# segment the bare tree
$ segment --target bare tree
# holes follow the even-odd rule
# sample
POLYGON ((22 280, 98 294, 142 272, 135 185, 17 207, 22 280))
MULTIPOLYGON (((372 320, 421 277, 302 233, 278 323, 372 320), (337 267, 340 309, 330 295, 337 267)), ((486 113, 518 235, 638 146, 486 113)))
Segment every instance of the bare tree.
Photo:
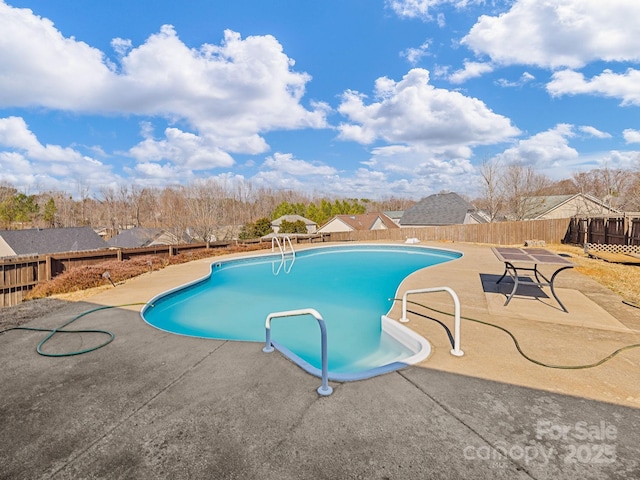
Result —
POLYGON ((76 180, 76 187, 80 200, 80 214, 79 225, 90 225, 89 216, 87 211, 90 188, 86 181, 82 180, 76 180))
POLYGON ((158 225, 172 233, 181 243, 190 224, 190 218, 186 203, 187 191, 186 187, 180 186, 165 187, 159 194, 157 200, 157 210, 155 216, 155 220, 158 225))
POLYGON ((230 221, 233 226, 240 226, 252 222, 257 218, 256 213, 257 210, 256 205, 258 194, 251 182, 244 181, 240 182, 237 182, 233 190, 232 197, 233 201, 232 206, 232 210, 230 216, 230 221))
POLYGON ((550 185, 551 181, 544 175, 536 173, 531 165, 526 166, 518 163, 513 163, 506 167, 500 181, 504 196, 508 214, 513 220, 522 220, 528 218, 541 204, 540 193, 550 185))
POLYGON ((102 209, 102 216, 105 227, 109 230, 107 235, 110 237, 117 235, 122 224, 119 214, 118 201, 116 191, 111 187, 102 187, 100 190, 100 194, 101 198, 99 202, 102 209))
POLYGON ((628 211, 640 212, 640 153, 638 153, 636 157, 636 163, 635 170, 628 172, 628 185, 624 197, 623 208, 628 211))
POLYGON ((69 193, 60 191, 51 191, 43 195, 53 199, 56 207, 55 220, 54 218, 53 226, 58 227, 72 227, 79 226, 78 221, 78 206, 69 193))
POLYGON ((223 204, 226 197, 226 190, 223 183, 210 178, 210 179, 198 181, 186 188, 186 204, 191 222, 190 228, 196 238, 208 243, 213 240, 217 236, 219 228, 223 223, 223 204))
POLYGON ((152 210, 155 210, 156 199, 154 194, 150 189, 142 188, 136 185, 131 185, 128 189, 121 187, 121 193, 127 203, 123 206, 128 212, 128 216, 131 220, 132 224, 138 227, 154 222, 152 210))
POLYGON ((500 166, 499 162, 495 159, 483 160, 480 169, 480 174, 482 178, 482 197, 481 199, 482 207, 488 215, 491 222, 495 222, 503 208, 504 202, 504 195, 500 188, 501 183, 500 166))

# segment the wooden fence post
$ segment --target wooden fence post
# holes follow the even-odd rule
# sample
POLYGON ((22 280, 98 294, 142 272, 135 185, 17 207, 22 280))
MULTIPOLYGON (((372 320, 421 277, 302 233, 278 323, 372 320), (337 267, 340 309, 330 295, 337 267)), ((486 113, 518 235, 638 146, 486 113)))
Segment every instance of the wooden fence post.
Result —
MULTIPOLYGON (((51 280, 53 276, 52 273, 52 264, 51 257, 52 256, 48 255, 45 258, 45 270, 46 274, 45 275, 46 279, 44 280, 48 281, 51 280)), ((37 281, 40 281, 39 277, 37 281)))

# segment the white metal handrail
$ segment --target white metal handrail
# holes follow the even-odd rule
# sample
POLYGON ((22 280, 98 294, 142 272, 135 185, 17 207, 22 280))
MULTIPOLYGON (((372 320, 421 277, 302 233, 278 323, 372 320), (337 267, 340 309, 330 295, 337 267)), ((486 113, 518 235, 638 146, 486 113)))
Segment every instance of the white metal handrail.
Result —
POLYGON ((326 326, 323 318, 315 309, 310 308, 306 309, 302 309, 270 313, 267 317, 265 322, 266 334, 265 346, 262 351, 269 353, 275 351, 271 339, 271 319, 279 317, 286 317, 308 315, 314 316, 318 322, 321 332, 321 351, 322 373, 322 385, 316 390, 320 395, 327 396, 331 394, 334 390, 328 384, 328 369, 327 346, 327 341, 326 326))
POLYGON ((412 294, 436 292, 445 291, 450 294, 454 302, 454 347, 451 351, 451 354, 457 356, 463 356, 464 352, 460 348, 460 302, 456 293, 450 287, 435 287, 431 288, 426 288, 422 289, 408 290, 403 294, 402 301, 402 316, 399 321, 403 323, 409 322, 407 315, 407 299, 408 295, 412 294))
POLYGON ((277 245, 279 250, 282 255, 284 255, 284 252, 280 241, 278 237, 277 236, 273 236, 275 237, 272 237, 272 252, 275 251, 275 246, 277 245))
POLYGON ((275 251, 276 244, 281 254, 281 261, 276 271, 275 266, 275 262, 273 262, 272 267, 272 272, 274 275, 278 275, 283 267, 285 267, 285 273, 289 273, 292 267, 295 262, 295 251, 292 244, 290 237, 286 235, 282 237, 282 243, 277 236, 272 237, 272 252, 275 251), (288 241, 289 245, 289 249, 291 254, 291 263, 287 265, 287 260, 286 256, 287 252, 286 246, 288 241))

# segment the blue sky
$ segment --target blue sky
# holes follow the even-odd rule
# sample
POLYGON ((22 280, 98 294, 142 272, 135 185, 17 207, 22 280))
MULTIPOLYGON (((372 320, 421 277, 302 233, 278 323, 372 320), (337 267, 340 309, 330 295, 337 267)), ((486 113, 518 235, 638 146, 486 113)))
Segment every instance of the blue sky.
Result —
POLYGON ((87 188, 98 197, 101 189, 134 184, 141 187, 162 187, 211 177, 276 189, 293 189, 317 195, 379 199, 392 196, 416 199, 445 190, 475 196, 479 186, 478 167, 483 161, 520 162, 556 180, 596 168, 640 169, 640 2, 633 0, 331 0, 316 1, 118 0, 97 3, 77 0, 0 0, 0 178, 28 194, 60 189, 74 195, 87 188))

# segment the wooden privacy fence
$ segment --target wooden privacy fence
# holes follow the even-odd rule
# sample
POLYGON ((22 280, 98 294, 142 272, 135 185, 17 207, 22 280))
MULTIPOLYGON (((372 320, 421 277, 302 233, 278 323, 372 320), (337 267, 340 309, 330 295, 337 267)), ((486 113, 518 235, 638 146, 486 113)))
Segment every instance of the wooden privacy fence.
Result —
POLYGON ((126 260, 136 257, 150 255, 165 257, 211 248, 221 248, 229 246, 229 242, 216 242, 208 245, 203 243, 195 244, 167 245, 158 245, 149 247, 120 249, 110 249, 42 255, 4 258, 0 260, 0 307, 17 305, 23 300, 26 293, 39 283, 46 281, 73 267, 98 264, 110 260, 126 260))
POLYGON ((595 216, 575 217, 571 219, 565 241, 568 243, 581 244, 632 245, 640 245, 640 213, 626 213, 626 214, 606 216, 595 216))
POLYGON ((409 238, 416 238, 422 241, 444 241, 493 244, 498 245, 521 245, 528 240, 541 240, 547 243, 560 243, 565 240, 570 219, 537 220, 480 224, 417 227, 403 227, 398 229, 359 231, 331 233, 331 241, 375 241, 380 240, 403 241, 409 238))

